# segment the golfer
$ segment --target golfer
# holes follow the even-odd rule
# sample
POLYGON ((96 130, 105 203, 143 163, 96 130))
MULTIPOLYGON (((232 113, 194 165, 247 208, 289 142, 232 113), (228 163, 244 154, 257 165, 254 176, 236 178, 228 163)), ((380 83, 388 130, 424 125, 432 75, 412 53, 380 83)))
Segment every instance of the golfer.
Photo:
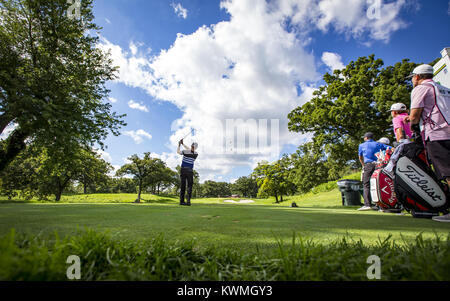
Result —
POLYGON ((382 150, 387 150, 387 145, 374 141, 374 134, 368 131, 363 137, 365 142, 359 145, 359 159, 363 169, 363 176, 362 178, 364 191, 363 194, 364 202, 364 206, 357 210, 362 211, 372 210, 371 204, 370 185, 370 181, 371 177, 375 170, 377 159, 375 154, 382 150))
POLYGON ((198 147, 198 143, 193 143, 190 148, 184 145, 182 139, 179 143, 177 151, 178 154, 183 156, 180 175, 181 180, 180 195, 180 206, 190 206, 191 204, 190 199, 191 201, 193 182, 193 173, 194 163, 199 154, 195 151, 198 147), (186 181, 188 185, 188 189, 187 202, 185 202, 186 181), (182 144, 185 150, 179 151, 182 144))
POLYGON ((405 117, 409 116, 408 115, 408 113, 407 106, 402 103, 398 103, 393 105, 392 106, 390 111, 393 118, 393 126, 396 139, 397 142, 399 143, 405 139, 409 139, 413 137, 412 132, 410 125, 410 124, 405 122, 405 117))
MULTIPOLYGON (((439 90, 434 87, 438 87, 433 80, 434 67, 425 64, 417 67, 410 76, 412 80, 414 88, 411 95, 411 112, 409 117, 404 120, 411 123, 411 128, 417 132, 421 132, 420 126, 420 122, 423 121, 423 138, 425 142, 426 150, 439 180, 446 181, 450 186, 450 127, 447 123, 445 118, 440 111, 436 104, 436 98, 439 90)), ((441 222, 450 222, 450 214, 438 217, 433 217, 433 220, 441 222)), ((446 89, 441 86, 440 89, 446 89)))

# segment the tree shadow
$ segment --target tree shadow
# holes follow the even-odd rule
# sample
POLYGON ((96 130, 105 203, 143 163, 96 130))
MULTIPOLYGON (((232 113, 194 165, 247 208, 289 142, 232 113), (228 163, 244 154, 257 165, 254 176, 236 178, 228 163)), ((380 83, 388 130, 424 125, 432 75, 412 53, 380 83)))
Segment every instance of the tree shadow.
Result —
POLYGON ((150 204, 171 204, 169 203, 177 204, 177 201, 173 199, 166 198, 150 199, 146 200, 142 198, 141 199, 141 203, 150 204))

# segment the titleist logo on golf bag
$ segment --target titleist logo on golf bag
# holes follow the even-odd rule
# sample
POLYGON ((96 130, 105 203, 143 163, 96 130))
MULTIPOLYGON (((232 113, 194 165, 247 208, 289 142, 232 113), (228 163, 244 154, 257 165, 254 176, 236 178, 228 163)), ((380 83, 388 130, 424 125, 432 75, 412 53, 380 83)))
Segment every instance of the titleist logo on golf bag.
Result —
POLYGON ((397 175, 401 177, 403 181, 404 181, 419 195, 431 205, 434 207, 439 207, 444 205, 446 201, 446 197, 443 191, 438 185, 429 175, 424 172, 418 167, 412 161, 406 157, 402 157, 397 164, 397 175), (416 187, 417 189, 413 188, 416 187))

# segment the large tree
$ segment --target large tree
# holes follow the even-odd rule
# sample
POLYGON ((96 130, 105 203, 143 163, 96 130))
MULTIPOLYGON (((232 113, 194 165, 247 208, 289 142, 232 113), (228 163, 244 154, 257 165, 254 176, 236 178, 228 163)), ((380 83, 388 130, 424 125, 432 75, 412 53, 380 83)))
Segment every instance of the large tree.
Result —
POLYGON ((119 134, 118 130, 123 124, 122 117, 111 112, 111 105, 104 101, 109 92, 105 86, 106 82, 115 78, 116 68, 112 66, 112 61, 97 47, 99 27, 93 23, 92 0, 81 0, 80 18, 69 18, 67 14, 70 4, 65 0, 0 0, 0 135, 8 125, 15 127, 7 139, 0 144, 0 172, 26 147, 26 143, 34 143, 46 146, 50 155, 62 148, 69 149, 82 144, 86 149, 98 143, 103 147, 102 140, 111 132, 115 135, 119 134))
POLYGON ((324 74, 325 85, 314 92, 314 97, 308 102, 292 111, 289 115, 289 129, 294 132, 314 134, 313 142, 332 165, 338 169, 352 160, 356 161, 358 146, 362 141, 361 136, 366 132, 370 131, 380 138, 384 136, 393 139, 393 132, 391 126, 391 117, 388 111, 392 104, 400 102, 410 105, 411 83, 405 79, 417 64, 405 60, 392 66, 383 67, 383 61, 372 55, 368 57, 363 57, 351 62, 343 70, 335 70, 333 74, 324 74))
POLYGON ((232 192, 242 195, 245 197, 249 197, 252 198, 257 196, 258 192, 258 185, 255 179, 250 176, 246 177, 240 177, 232 186, 232 192))
POLYGON ((102 159, 98 153, 94 152, 90 152, 89 154, 84 156, 84 161, 79 173, 76 179, 83 185, 83 191, 86 195, 89 191, 93 192, 97 192, 98 188, 105 185, 109 182, 109 174, 113 169, 111 164, 102 159))
POLYGON ((135 203, 140 203, 141 199, 141 194, 144 188, 154 184, 157 179, 158 171, 161 160, 152 158, 150 152, 146 152, 141 160, 136 154, 127 159, 131 162, 124 165, 116 172, 116 176, 121 177, 125 175, 132 175, 138 185, 138 196, 135 203))
POLYGON ((276 203, 283 202, 283 196, 295 193, 296 191, 296 187, 292 180, 291 175, 293 168, 293 163, 287 155, 284 155, 281 159, 271 164, 264 161, 259 163, 252 173, 252 177, 256 179, 259 189, 258 196, 267 195, 274 196, 276 200, 276 203))
POLYGON ((226 197, 231 195, 231 193, 230 184, 225 182, 217 182, 208 180, 208 181, 203 182, 205 183, 201 185, 202 196, 209 197, 226 197))
POLYGON ((11 197, 16 195, 16 191, 21 191, 23 197, 28 197, 37 196, 42 199, 46 199, 49 195, 54 195, 55 201, 59 201, 63 193, 74 181, 82 179, 85 176, 89 176, 91 184, 105 181, 110 168, 108 163, 101 159, 99 155, 90 149, 85 149, 81 147, 75 148, 68 152, 67 150, 53 151, 52 155, 50 156, 47 148, 43 147, 30 146, 13 160, 13 162, 4 170, 0 174, 2 185, 2 191, 11 197))

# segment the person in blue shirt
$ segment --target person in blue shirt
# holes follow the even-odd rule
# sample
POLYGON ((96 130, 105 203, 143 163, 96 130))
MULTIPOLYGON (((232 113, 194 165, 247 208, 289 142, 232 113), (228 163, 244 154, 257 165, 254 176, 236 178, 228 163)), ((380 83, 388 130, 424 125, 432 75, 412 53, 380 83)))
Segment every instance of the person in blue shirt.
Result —
POLYGON ((365 142, 359 145, 359 159, 361 164, 363 168, 363 186, 364 190, 363 194, 364 202, 364 206, 357 210, 361 211, 372 210, 371 204, 370 187, 370 181, 371 177, 375 170, 377 159, 378 158, 374 155, 382 150, 387 150, 388 146, 384 144, 374 141, 374 134, 368 131, 363 137, 365 142))

